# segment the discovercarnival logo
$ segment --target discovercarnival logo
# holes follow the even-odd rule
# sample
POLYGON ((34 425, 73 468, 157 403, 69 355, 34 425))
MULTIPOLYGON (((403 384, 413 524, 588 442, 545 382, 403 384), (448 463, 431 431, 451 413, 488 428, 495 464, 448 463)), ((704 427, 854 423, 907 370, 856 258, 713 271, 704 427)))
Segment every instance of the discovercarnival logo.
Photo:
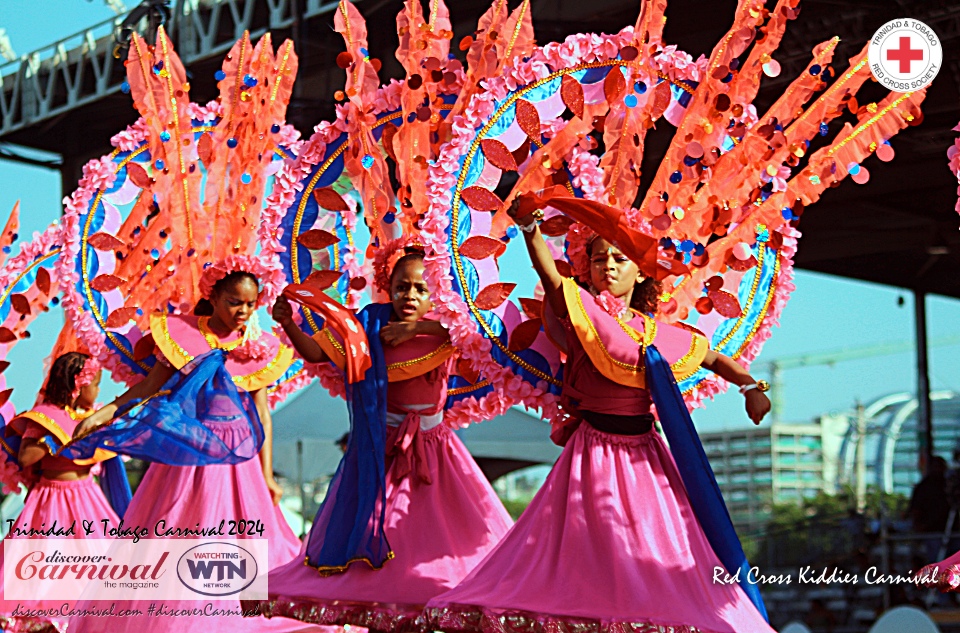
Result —
POLYGON ((203 600, 226 601, 236 600, 241 592, 250 599, 267 598, 268 539, 143 539, 138 543, 131 539, 3 539, 2 593, 5 600, 203 600))
POLYGON ((212 542, 195 546, 185 552, 180 558, 177 565, 177 574, 181 583, 193 592, 207 596, 224 596, 238 594, 252 584, 258 575, 258 568, 255 556, 246 549, 234 543, 212 542))

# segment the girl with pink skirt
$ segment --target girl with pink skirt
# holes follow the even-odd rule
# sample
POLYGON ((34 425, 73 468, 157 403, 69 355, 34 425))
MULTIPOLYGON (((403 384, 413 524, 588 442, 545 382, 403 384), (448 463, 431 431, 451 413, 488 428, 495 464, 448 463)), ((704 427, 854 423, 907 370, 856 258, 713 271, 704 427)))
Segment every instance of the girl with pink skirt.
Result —
MULTIPOLYGON (((442 421, 447 382, 453 351, 447 332, 439 322, 422 319, 432 307, 423 277, 423 254, 411 251, 397 261, 388 282, 392 304, 372 304, 358 314, 367 335, 348 341, 326 328, 311 339, 293 323, 291 305, 281 296, 272 312, 308 363, 329 359, 344 367, 346 347, 369 347, 373 366, 366 374, 367 380, 380 369, 386 393, 380 412, 372 415, 368 425, 386 436, 384 444, 370 443, 370 449, 385 454, 382 499, 374 499, 372 516, 353 510, 341 515, 339 507, 358 495, 349 491, 355 463, 350 456, 365 440, 368 429, 358 418, 357 393, 362 387, 353 387, 353 419, 347 452, 311 530, 310 538, 295 560, 269 575, 270 600, 260 605, 266 614, 325 624, 352 624, 380 631, 419 629, 425 624, 421 612, 429 599, 455 586, 491 549, 511 525, 510 517, 461 441, 442 421), (362 517, 358 530, 365 538, 339 538, 343 515, 362 517), (374 545, 354 551, 344 544, 360 540, 374 545)), ((378 386, 371 393, 376 400, 378 386)))
MULTIPOLYGON (((124 517, 125 527, 144 526, 152 531, 161 519, 168 528, 192 528, 218 525, 222 520, 256 520, 264 527, 262 533, 242 536, 268 539, 268 566, 273 569, 291 560, 299 549, 299 541, 284 519, 278 506, 281 490, 273 478, 271 452, 271 420, 265 389, 279 378, 292 363, 292 351, 272 335, 249 323, 259 304, 258 263, 253 257, 231 256, 205 270, 200 286, 206 300, 197 305, 196 316, 156 314, 151 317, 151 333, 158 349, 158 361, 146 378, 85 421, 76 435, 81 437, 108 423, 120 407, 132 401, 154 397, 179 370, 191 371, 195 359, 218 349, 225 353, 225 366, 237 388, 250 393, 264 431, 264 441, 258 459, 201 466, 173 466, 155 462, 150 465, 124 517)), ((213 603, 216 608, 233 610, 237 614, 217 617, 78 617, 71 620, 71 631, 89 632, 200 631, 206 633, 234 631, 301 631, 302 625, 241 617, 239 601, 213 603)), ((198 416, 206 416, 204 427, 225 447, 243 447, 249 445, 249 431, 231 422, 217 422, 215 412, 196 411, 198 416)), ((203 607, 207 602, 167 603, 167 608, 181 610, 203 607)), ((146 608, 142 602, 132 602, 124 608, 146 608)), ((110 433, 110 425, 98 434, 110 433)))
MULTIPOLYGON (((99 392, 100 372, 98 365, 86 355, 78 352, 70 352, 60 356, 54 361, 40 404, 12 420, 4 444, 11 449, 19 436, 19 465, 28 472, 39 468, 41 478, 30 487, 22 512, 13 523, 13 531, 6 538, 20 538, 30 530, 48 530, 54 527, 72 532, 71 538, 89 538, 82 528, 82 521, 93 521, 99 528, 104 518, 115 527, 119 519, 101 489, 90 475, 92 464, 114 456, 102 452, 93 459, 75 462, 52 454, 44 437, 51 435, 66 443, 83 417, 83 412, 91 410, 99 392)), ((5 631, 62 632, 66 630, 67 616, 71 604, 63 600, 10 600, 4 595, 2 575, 0 578, 0 629, 5 631), (49 615, 22 617, 11 616, 15 612, 27 610, 35 613, 53 610, 49 615)), ((0 571, 4 564, 4 554, 0 549, 0 571)), ((61 538, 53 535, 43 538, 61 538)))
MULTIPOLYGON (((757 424, 769 409, 769 402, 746 371, 730 359, 709 350, 707 340, 691 329, 662 323, 643 313, 655 306, 659 284, 641 274, 639 268, 616 247, 598 236, 586 243, 583 276, 591 281, 588 290, 561 276, 531 214, 520 220, 531 258, 545 290, 544 321, 547 333, 566 355, 562 401, 570 417, 551 436, 565 448, 542 487, 520 519, 484 561, 460 585, 430 601, 426 611, 433 627, 444 631, 529 632, 583 628, 596 631, 670 631, 674 633, 773 633, 761 609, 726 571, 701 525, 671 451, 653 427, 650 379, 657 364, 670 381, 690 375, 702 365, 745 389, 747 414, 757 424)), ((665 418, 665 400, 656 403, 664 430, 681 421, 665 418)), ((671 385, 682 408, 679 391, 671 385)))

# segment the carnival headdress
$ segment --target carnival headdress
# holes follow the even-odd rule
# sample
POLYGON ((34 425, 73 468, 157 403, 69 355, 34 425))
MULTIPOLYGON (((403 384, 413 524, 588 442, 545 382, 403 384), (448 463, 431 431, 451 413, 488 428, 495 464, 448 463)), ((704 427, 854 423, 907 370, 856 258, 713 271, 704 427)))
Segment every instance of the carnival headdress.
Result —
POLYGON ((126 64, 127 80, 124 84, 142 118, 112 139, 114 152, 87 164, 79 187, 66 202, 63 229, 64 248, 57 269, 64 283, 64 306, 81 340, 117 379, 131 384, 146 374, 153 362, 148 320, 153 311, 188 313, 221 273, 242 269, 256 275, 261 283, 260 304, 272 303, 282 286, 261 244, 275 238, 258 234, 261 211, 279 166, 294 155, 299 134, 283 120, 297 70, 297 58, 288 40, 275 53, 268 33, 254 46, 246 33, 231 49, 217 75, 220 97, 204 106, 190 102, 186 73, 162 27, 153 47, 134 34, 126 64))
MULTIPOLYGON (((386 242, 388 228, 400 224, 405 235, 415 231, 426 247, 426 275, 439 314, 461 354, 457 374, 451 378, 447 418, 454 425, 489 418, 520 402, 553 415, 561 360, 543 334, 535 288, 519 289, 497 262, 517 233, 505 210, 518 195, 546 193, 558 184, 568 192, 548 204, 542 226, 563 274, 584 273, 586 240, 607 225, 645 245, 639 263, 664 282, 659 311, 667 321, 684 321, 704 332, 716 350, 748 364, 759 352, 790 293, 798 220, 824 189, 852 174, 862 184, 867 170, 859 165, 875 151, 888 161, 890 138, 919 118, 924 92, 893 93, 877 103, 858 105, 854 95, 871 74, 864 49, 843 72, 831 65, 837 38, 818 44, 806 69, 761 116, 753 105, 762 77, 780 74, 774 56, 789 21, 797 16, 799 0, 781 0, 770 10, 759 0, 739 1, 733 25, 708 57, 694 58, 662 40, 666 1, 644 0, 636 24, 612 35, 585 34, 535 48, 528 2, 509 15, 504 2, 496 0, 481 20, 475 36, 461 43, 467 66, 449 55, 449 16, 442 2, 432 2, 430 16, 423 16, 418 2, 407 2, 397 21, 404 78, 378 87, 377 64, 367 53, 366 30, 359 12, 346 0, 339 4, 335 24, 348 46, 337 62, 348 72, 336 120, 319 124, 294 164, 280 175, 268 218, 283 229, 277 250, 287 281, 302 282, 321 251, 342 299, 371 280, 359 262, 356 226, 357 204, 371 232, 370 250, 386 242), (639 196, 639 173, 647 130, 665 121, 678 128, 648 190, 639 196), (311 229, 336 224, 316 252, 305 247, 311 229), (508 195, 502 196, 502 176, 513 171, 518 175, 508 195), (592 210, 591 226, 574 221, 584 209, 592 210), (387 176, 392 165, 402 186, 394 191, 387 176), (835 125, 848 109, 856 120, 835 125)), ((691 406, 724 386, 701 370, 680 384, 691 406)), ((313 335, 322 323, 305 312, 302 326, 313 335)))

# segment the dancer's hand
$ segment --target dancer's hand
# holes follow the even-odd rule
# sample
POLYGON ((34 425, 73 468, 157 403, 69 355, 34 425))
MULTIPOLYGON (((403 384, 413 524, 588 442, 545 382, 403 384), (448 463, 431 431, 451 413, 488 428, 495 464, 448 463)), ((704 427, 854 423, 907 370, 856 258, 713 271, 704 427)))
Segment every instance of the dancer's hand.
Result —
POLYGON ((273 505, 278 505, 283 495, 283 489, 276 481, 272 475, 268 476, 265 476, 266 484, 270 493, 273 505))
POLYGON ((756 389, 751 389, 745 393, 745 404, 748 415, 755 425, 759 425, 764 416, 771 410, 771 403, 766 394, 756 389))
POLYGON ((272 309, 272 317, 280 325, 285 327, 293 323, 293 309, 288 299, 281 294, 276 300, 272 309))
POLYGON ((104 425, 104 423, 98 421, 94 415, 86 419, 79 425, 75 428, 72 438, 76 439, 88 435, 104 425))
POLYGON ((415 337, 418 332, 418 322, 389 322, 381 328, 380 335, 382 342, 389 346, 394 347, 415 337))
POLYGON ((517 217, 520 209, 520 202, 519 197, 513 200, 507 211, 508 216, 518 225, 529 225, 534 219, 534 213, 528 213, 521 217, 517 217))

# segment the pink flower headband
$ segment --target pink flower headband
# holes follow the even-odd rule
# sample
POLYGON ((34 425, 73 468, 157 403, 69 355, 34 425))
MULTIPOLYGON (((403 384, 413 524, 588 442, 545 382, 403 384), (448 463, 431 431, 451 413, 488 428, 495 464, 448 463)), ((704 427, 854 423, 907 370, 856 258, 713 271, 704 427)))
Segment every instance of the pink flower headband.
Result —
POLYGON ((97 374, 101 369, 101 365, 97 359, 92 357, 88 357, 81 370, 75 378, 75 387, 70 398, 74 401, 78 397, 82 388, 91 384, 94 380, 97 374))
POLYGON ((207 267, 204 271, 199 282, 199 288, 202 297, 209 300, 212 296, 215 284, 228 275, 235 272, 243 272, 248 273, 256 277, 261 287, 258 297, 258 306, 270 305, 278 294, 283 282, 281 273, 254 256, 242 255, 231 255, 207 267))
POLYGON ((573 223, 569 228, 567 234, 566 256, 570 263, 573 276, 583 282, 589 282, 589 271, 590 259, 588 250, 590 245, 597 235, 592 229, 582 223, 573 223))
POLYGON ((407 235, 390 241, 378 250, 374 260, 375 282, 377 289, 384 293, 388 294, 390 290, 390 281, 393 269, 399 259, 407 254, 406 249, 412 247, 422 248, 422 244, 418 240, 417 236, 407 235))

